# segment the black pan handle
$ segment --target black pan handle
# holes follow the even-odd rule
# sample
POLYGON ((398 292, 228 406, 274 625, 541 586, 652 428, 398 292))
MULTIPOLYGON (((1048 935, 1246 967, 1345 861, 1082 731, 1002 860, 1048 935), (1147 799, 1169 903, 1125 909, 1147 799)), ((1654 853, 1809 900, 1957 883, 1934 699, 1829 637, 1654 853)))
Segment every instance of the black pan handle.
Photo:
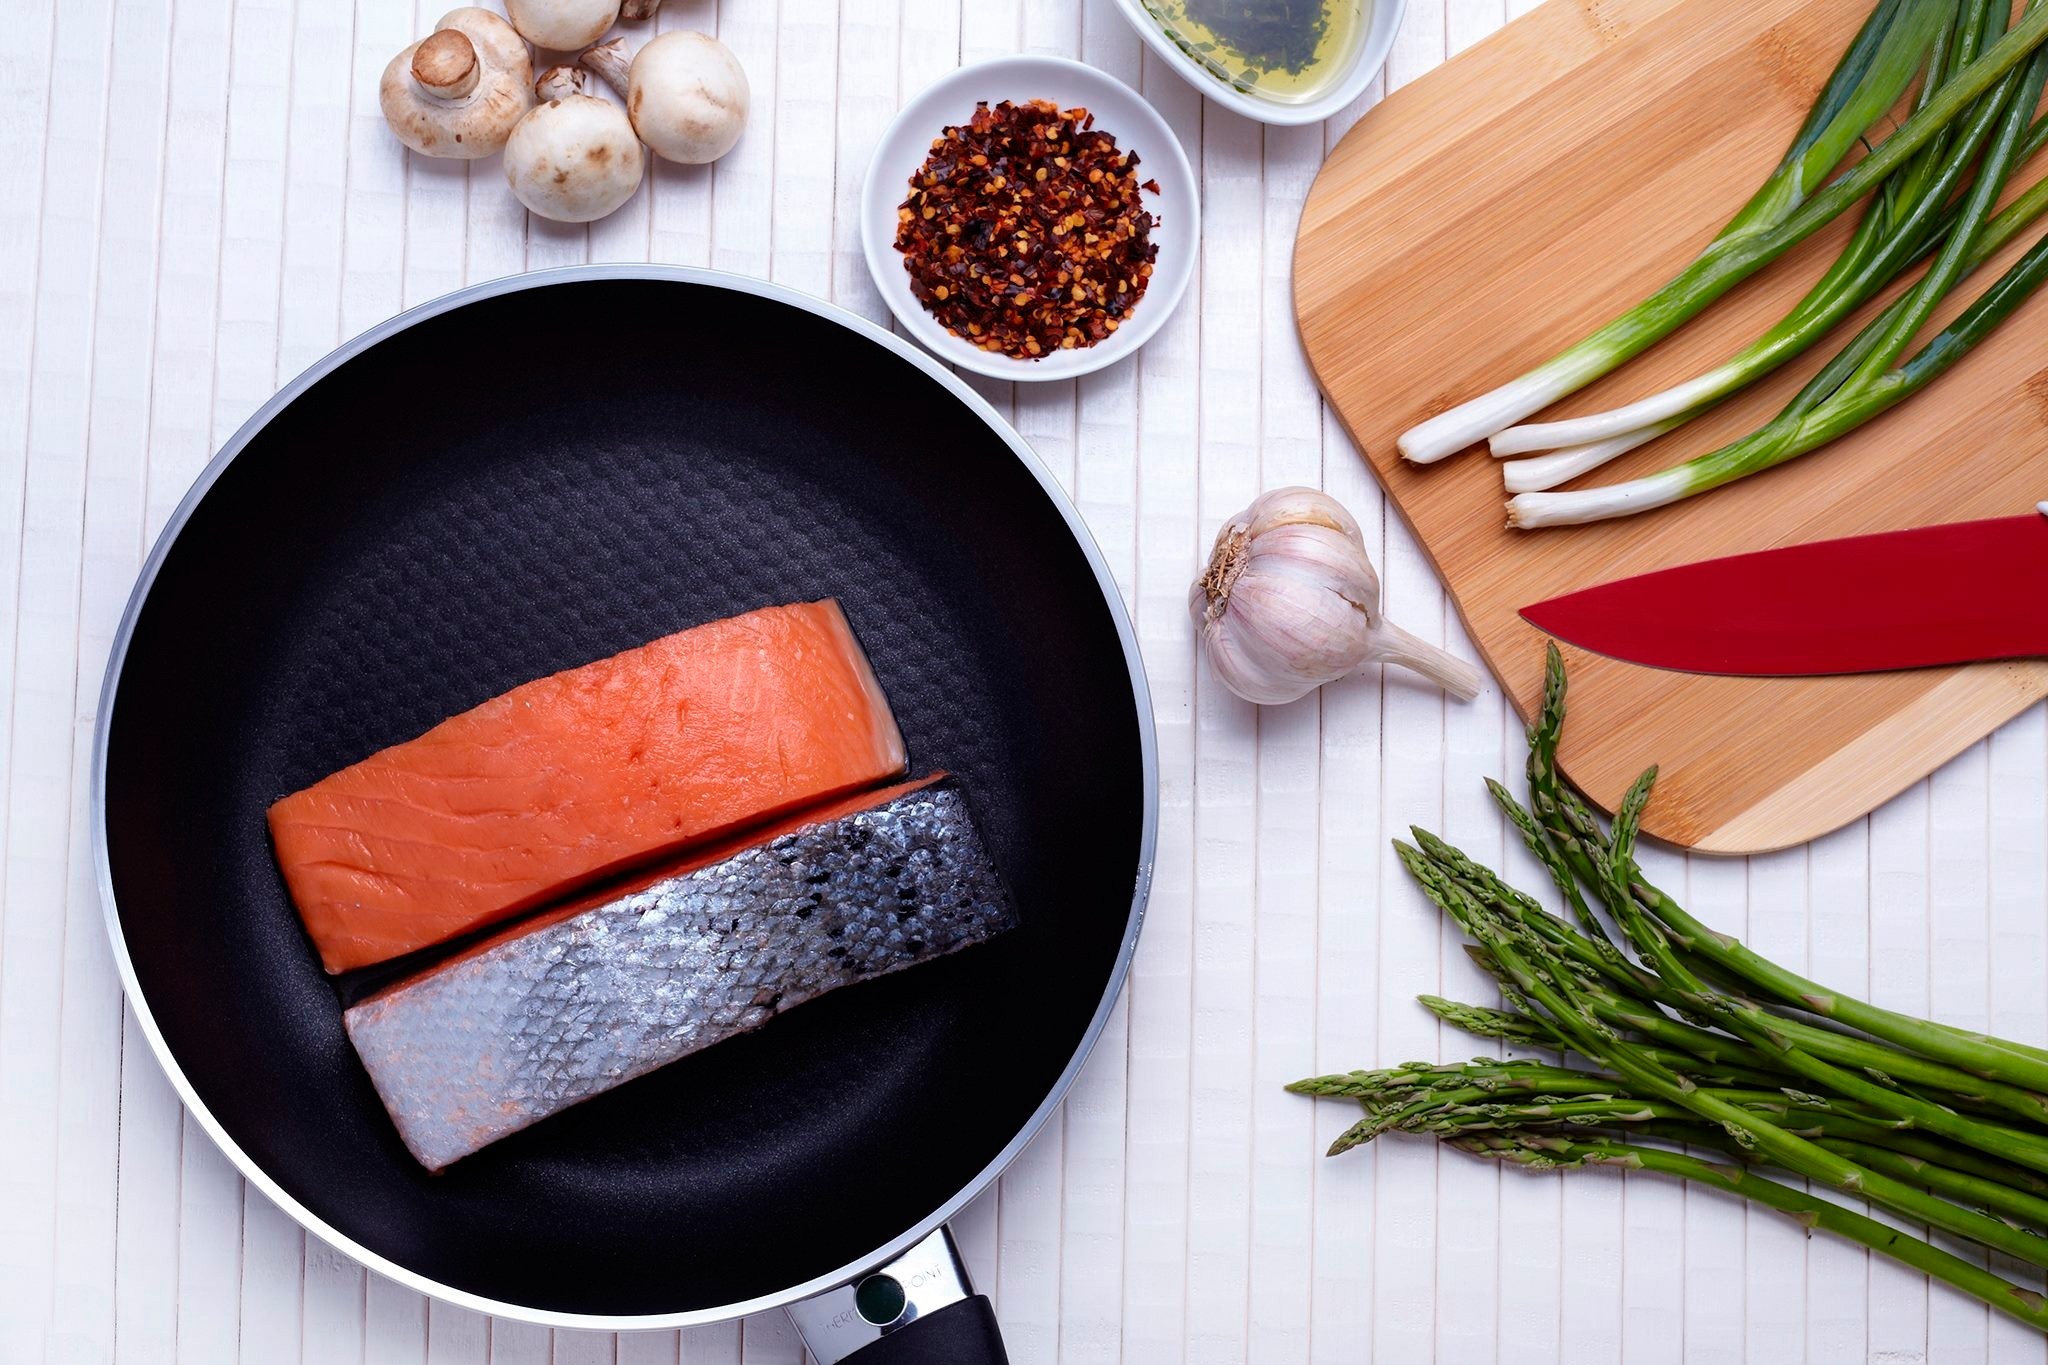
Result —
POLYGON ((983 1295, 972 1295, 912 1321, 844 1358, 845 1365, 1008 1365, 1008 1357, 990 1300, 983 1295))
POLYGON ((788 1312, 818 1365, 1008 1365, 1008 1358, 990 1300, 974 1293, 959 1252, 946 1228, 941 1227, 891 1262, 857 1280, 790 1306, 788 1312))

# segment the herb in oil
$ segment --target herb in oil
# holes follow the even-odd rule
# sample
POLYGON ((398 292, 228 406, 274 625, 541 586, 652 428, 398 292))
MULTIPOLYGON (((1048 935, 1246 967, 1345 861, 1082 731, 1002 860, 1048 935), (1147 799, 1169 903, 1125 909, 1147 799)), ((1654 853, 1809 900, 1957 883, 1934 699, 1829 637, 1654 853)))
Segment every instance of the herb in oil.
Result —
POLYGON ((1367 25, 1371 0, 1141 0, 1148 14, 1172 42, 1220 81, 1240 91, 1284 103, 1311 101, 1347 73, 1367 25))

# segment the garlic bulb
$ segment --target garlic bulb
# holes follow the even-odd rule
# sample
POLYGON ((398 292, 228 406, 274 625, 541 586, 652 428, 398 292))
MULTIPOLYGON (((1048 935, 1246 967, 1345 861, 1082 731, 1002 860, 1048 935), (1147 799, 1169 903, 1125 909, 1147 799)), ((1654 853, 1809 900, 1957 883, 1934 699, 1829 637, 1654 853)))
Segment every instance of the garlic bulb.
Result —
POLYGON ((1476 696, 1483 681, 1476 667, 1386 621, 1380 611, 1380 586, 1357 523, 1338 501, 1317 490, 1292 486, 1266 492, 1219 530, 1208 566, 1190 590, 1190 610, 1211 665, 1232 692, 1255 704, 1283 704, 1372 663, 1396 663, 1425 675, 1460 700, 1476 696))

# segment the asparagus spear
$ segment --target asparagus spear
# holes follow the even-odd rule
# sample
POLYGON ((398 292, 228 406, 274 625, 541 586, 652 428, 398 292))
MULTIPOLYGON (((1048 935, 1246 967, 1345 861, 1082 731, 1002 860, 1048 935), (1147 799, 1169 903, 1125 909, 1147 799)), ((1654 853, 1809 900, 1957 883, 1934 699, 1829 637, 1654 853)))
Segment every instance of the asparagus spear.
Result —
POLYGON ((1662 1173, 1728 1192, 1790 1214, 1809 1229, 1818 1227, 1920 1270, 2040 1330, 2048 1331, 2048 1302, 2042 1295, 1897 1229, 1742 1168, 1705 1162, 1682 1154, 1621 1142, 1512 1135, 1457 1139, 1451 1144, 1470 1153, 1534 1169, 1602 1164, 1662 1173))
MULTIPOLYGON (((1627 873, 1634 900, 1682 950, 1699 957, 1773 1001, 1821 1017, 1978 1076, 1999 1080, 2029 1092, 2048 1092, 2048 1052, 1988 1035, 1961 1030, 1879 1007, 1791 972, 1751 951, 1734 938, 1703 925, 1660 889, 1632 861, 1627 873)), ((1547 648, 1545 700, 1530 736, 1530 778, 1533 797, 1548 791, 1550 801, 1531 800, 1540 815, 1549 810, 1546 826, 1563 848, 1576 846, 1593 817, 1560 783, 1555 766, 1555 749, 1563 718, 1567 686, 1562 661, 1554 643, 1547 648)), ((1579 875, 1595 876, 1589 862, 1579 875)), ((2043 270, 2048 273, 2048 251, 2043 251, 2043 270)))
MULTIPOLYGON (((1940 1093, 1944 1102, 1988 1112, 1996 1108, 2037 1123, 2048 1123, 2048 1097, 1997 1083, 1864 1039, 1781 1017, 1775 1026, 1812 1055, 1891 1081, 1902 1082, 1940 1093)), ((1602 1015, 1609 1022, 1625 1028, 1636 1018, 1660 1027, 1665 1034, 1690 1040, 1691 1048, 1666 1050, 1653 1048, 1675 1071, 1708 1065, 1712 1070, 1692 1074, 1710 1076, 1721 1083, 1781 1084, 1788 1073, 1767 1071, 1768 1057, 1755 1053, 1753 1067, 1729 1059, 1726 1047, 1710 1046, 1725 1059, 1708 1063, 1695 1050, 1703 1043, 1718 1044, 1726 1040, 1672 1020, 1659 1025, 1656 1016, 1633 1014, 1623 1004, 1602 1015)), ((1421 1002, 1440 1018, 1478 1036, 1499 1038, 1533 1047, 1558 1047, 1552 1035, 1528 1017, 1423 995, 1421 1002)))
MULTIPOLYGON (((1969 1143, 2004 1159, 2048 1173, 2048 1137, 1993 1124, 1861 1073, 1839 1066, 1806 1050, 1788 1021, 1778 1020, 1744 1001, 1712 993, 1687 972, 1680 987, 1673 989, 1672 979, 1684 970, 1659 964, 1658 976, 1665 984, 1648 992, 1651 999, 1666 998, 1722 1026, 1808 1083, 1909 1121, 1926 1130, 1969 1143)), ((1470 861, 1439 841, 1430 841, 1439 854, 1413 852, 1465 900, 1464 919, 1483 914, 1483 906, 1455 873, 1470 861)), ((1885 1059, 1883 1050, 1837 1035, 1811 1029, 1805 1031, 1815 1040, 1855 1055, 1885 1059)), ((1616 850, 1624 853, 1630 841, 1628 808, 1640 804, 1633 792, 1617 821, 1616 850)), ((1573 955, 1532 931, 1526 939, 1533 953, 1553 948, 1562 959, 1573 955)), ((1513 925, 1529 926, 1526 915, 1503 914, 1494 921, 1504 933, 1513 933, 1513 925)), ((1534 913, 1558 933, 1571 934, 1569 927, 1537 908, 1534 913)), ((1581 996, 1605 995, 1596 981, 1580 982, 1581 996)), ((1672 957, 1667 946, 1662 954, 1668 962, 1672 957)))
MULTIPOLYGON (((1714 1053, 1718 1060, 1759 1069, 1780 1068, 1809 1083, 1827 1085, 1857 1095, 1867 1103, 1887 1103, 1935 1132, 1951 1132, 1958 1121, 1947 1109, 1953 1101, 1968 1107, 1994 1106, 2037 1123, 2048 1119, 2048 1098, 1870 1041, 1769 1014, 1745 1000, 1713 995, 1690 974, 1685 989, 1672 989, 1664 976, 1633 967, 1608 942, 1589 940, 1441 840, 1419 829, 1414 832, 1424 852, 1475 900, 1524 925, 1602 980, 1588 980, 1583 988, 1600 1017, 1683 1048, 1714 1053), (1721 1024, 1751 1044, 1746 1052, 1732 1055, 1705 1031, 1664 1019, 1656 1010, 1659 1004, 1721 1024), (1890 1095, 1903 1084, 1938 1092, 1940 1104, 1915 1094, 1890 1095), (1633 1007, 1601 982, 1633 995, 1641 1004, 1633 1007)), ((2000 1133, 1995 1139, 2009 1157, 2025 1150, 2030 1163, 2048 1171, 2048 1138, 2000 1133)), ((1621 848, 1632 839, 1630 809, 1647 799, 1648 785, 1640 782, 1623 804, 1621 848)))
POLYGON ((1365 1070, 1313 1077, 1291 1083, 1285 1088, 1297 1094, 1371 1099, 1441 1092, 1447 1088, 1459 1091, 1472 1090, 1484 1095, 1545 1094, 1612 1092, 1618 1084, 1617 1078, 1529 1061, 1480 1059, 1467 1063, 1444 1065, 1415 1064, 1376 1071, 1365 1070))
MULTIPOLYGON (((1939 1140, 1890 1127, 1865 1127, 1861 1121, 1837 1114, 1787 1113, 1787 1128, 1824 1144, 1830 1141, 1853 1141, 1998 1183, 2019 1192, 2048 1198, 2048 1181, 2036 1174, 1939 1140)), ((1673 1142, 1698 1143, 1713 1132, 1690 1119, 1670 1123, 1659 1118, 1632 1127, 1631 1131, 1673 1142)))
POLYGON ((2037 1230, 2048 1228, 2048 1199, 2016 1189, 2006 1184, 1871 1145, 1843 1139, 1821 1138, 1818 1143, 1870 1168, 1925 1187, 1949 1199, 1977 1205, 1997 1215, 2018 1220, 2037 1230))
MULTIPOLYGON (((1449 1000, 1429 995, 1418 996, 1419 1002, 1444 1021, 1476 1036, 1496 1038, 1523 1046, 1569 1051, 1569 1047, 1527 1016, 1449 1000)), ((1675 1071, 1684 1071, 1700 1083, 1734 1086, 1766 1087, 1780 1084, 1784 1076, 1760 1069, 1706 1061, 1693 1052, 1668 1049, 1637 1039, 1649 1053, 1675 1071)))
MULTIPOLYGON (((1743 1164, 1763 1164, 1864 1198, 1897 1214, 2033 1265, 2048 1267, 2048 1207, 2048 1141, 2040 1094, 1986 1074, 1990 1066, 2017 1072, 2046 1060, 2038 1050, 1864 1007, 1892 1036, 1866 1036, 1846 1026, 1861 1014, 1798 996, 1802 1011, 1764 991, 1775 1012, 1749 994, 1779 969, 1691 921, 1643 876, 1632 846, 1653 783, 1647 777, 1631 790, 1608 831, 1558 779, 1554 761, 1564 704, 1562 664, 1553 648, 1544 707, 1530 733, 1530 803, 1526 811, 1494 783, 1495 795, 1564 892, 1575 924, 1551 912, 1451 845, 1424 832, 1395 849, 1428 898, 1475 940, 1466 951, 1501 983, 1507 1010, 1423 998, 1437 1016, 1474 1032, 1585 1059, 1593 1071, 1522 1058, 1401 1067, 1310 1078, 1292 1089, 1358 1100, 1365 1116, 1332 1147, 1333 1153, 1390 1132, 1429 1134, 1487 1154, 1570 1165, 1639 1151, 1645 1168, 1698 1178, 1678 1154, 1639 1145, 1640 1138, 1725 1149, 1743 1164), (1621 927, 1620 941, 1607 936, 1581 885, 1621 927), (2035 1126, 2014 1126, 1985 1116, 1995 1105, 2035 1126)), ((1974 1267, 1985 1278, 1971 1292, 2024 1293, 1974 1267)), ((1919 1265, 1931 1249, 1916 1241, 1898 1254, 1919 1265)))
MULTIPOLYGON (((1787 1130, 1859 1163, 1946 1196, 2039 1227, 2048 1227, 2048 1203, 2040 1180, 2003 1163, 1982 1161, 1968 1149, 1915 1135, 1880 1117, 1855 1114, 1817 1097, 1708 1086, 1719 1097, 1779 1122, 1787 1130)), ((1330 1150, 1331 1156, 1390 1131, 1455 1137, 1473 1132, 1592 1127, 1638 1132, 1688 1144, 1724 1146, 1747 1161, 1753 1156, 1723 1130, 1703 1124, 1685 1107, 1630 1096, 1618 1077, 1592 1077, 1584 1079, 1578 1093, 1511 1098, 1489 1091, 1481 1101, 1453 1087, 1414 1092, 1398 1110, 1374 1112, 1339 1138, 1330 1150)), ((1356 1073, 1346 1084, 1300 1091, 1328 1095, 1373 1093, 1368 1073, 1356 1073)))
POLYGON ((1428 894, 1491 950, 1522 991, 1573 1037, 1579 1049, 1605 1068, 1624 1077, 1639 1095, 1676 1103, 1729 1131, 1787 1170, 1845 1192, 1861 1195, 1901 1215, 1979 1242, 2010 1256, 2048 1268, 2048 1242, 2030 1237, 1989 1216, 1950 1205, 1905 1182, 1861 1166, 1704 1091, 1588 1017, 1571 975, 1555 957, 1545 961, 1529 940, 1511 938, 1486 917, 1472 912, 1462 893, 1416 848, 1397 842, 1397 853, 1428 894))
MULTIPOLYGON (((1873 1144, 1843 1138, 1817 1136, 1817 1144, 1958 1203, 1977 1208, 2039 1234, 2048 1226, 2048 1200, 2003 1183, 1873 1144)), ((1745 1165, 1764 1165, 1724 1133, 1679 1122, 1652 1120, 1638 1123, 1602 1124, 1590 1131, 1636 1145, 1645 1135, 1697 1147, 1710 1147, 1745 1165)), ((1581 1126, 1568 1136, 1586 1136, 1589 1130, 1581 1126)), ((1489 1129, 1477 1124, 1469 1133, 1476 1134, 1489 1129)))

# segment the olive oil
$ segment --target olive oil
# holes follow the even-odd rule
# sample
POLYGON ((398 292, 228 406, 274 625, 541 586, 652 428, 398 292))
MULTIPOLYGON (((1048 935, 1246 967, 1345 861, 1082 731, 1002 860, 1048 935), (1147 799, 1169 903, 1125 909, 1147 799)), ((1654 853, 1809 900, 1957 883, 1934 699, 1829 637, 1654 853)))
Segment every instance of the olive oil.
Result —
POLYGON ((1166 36, 1218 81, 1239 91, 1281 103, 1299 103, 1314 99, 1347 74, 1369 24, 1371 0, 1142 0, 1143 7, 1166 36))

